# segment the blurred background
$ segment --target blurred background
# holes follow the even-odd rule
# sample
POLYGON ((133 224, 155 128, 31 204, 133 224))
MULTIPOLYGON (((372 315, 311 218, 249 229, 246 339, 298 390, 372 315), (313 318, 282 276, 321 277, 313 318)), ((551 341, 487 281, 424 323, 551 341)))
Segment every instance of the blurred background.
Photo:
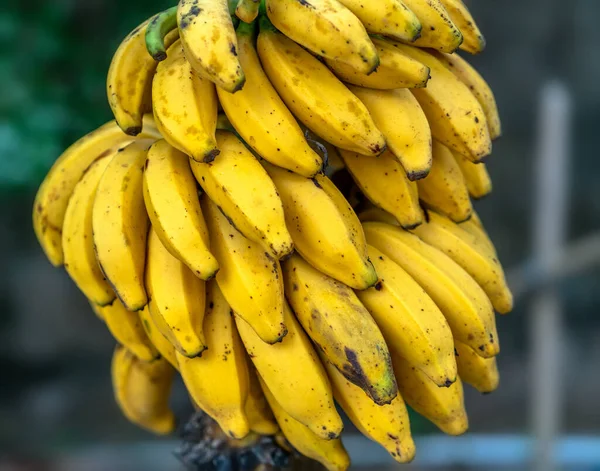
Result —
MULTIPOLYGON (((495 243, 517 298, 514 313, 498 319, 502 350, 499 360, 502 387, 492 395, 482 396, 469 387, 465 392, 471 432, 460 438, 443 437, 419 417, 412 418, 418 449, 416 461, 405 469, 569 469, 600 470, 600 269, 600 164, 597 143, 600 120, 600 27, 600 3, 596 0, 472 0, 468 4, 489 44, 483 56, 470 58, 494 89, 503 121, 503 137, 494 143, 494 154, 487 162, 494 181, 494 193, 475 205, 495 243)), ((149 16, 174 4, 163 0, 128 1, 110 0, 3 0, 0 15, 0 261, 0 470, 181 470, 172 452, 178 441, 157 440, 125 421, 114 403, 109 376, 113 340, 64 271, 50 267, 35 239, 31 225, 32 201, 41 179, 64 148, 84 134, 112 118, 105 96, 105 76, 112 55, 124 35, 149 16)), ((345 441, 358 469, 395 469, 392 461, 375 445, 352 435, 345 441)), ((181 388, 175 392, 174 404, 181 418, 191 413, 181 388)))

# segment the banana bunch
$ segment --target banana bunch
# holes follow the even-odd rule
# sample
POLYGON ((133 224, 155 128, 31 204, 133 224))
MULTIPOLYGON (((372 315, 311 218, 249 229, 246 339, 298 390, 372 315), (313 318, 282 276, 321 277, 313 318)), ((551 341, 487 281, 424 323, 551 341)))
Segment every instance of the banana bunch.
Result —
POLYGON ((182 0, 141 24, 125 38, 115 54, 107 78, 108 101, 115 118, 70 146, 52 167, 37 193, 33 214, 34 230, 52 265, 63 266, 118 342, 113 358, 112 375, 117 404, 129 420, 158 434, 171 433, 176 423, 167 403, 174 374, 180 374, 194 406, 213 418, 228 438, 242 441, 255 436, 274 436, 330 470, 347 470, 350 461, 340 438, 344 427, 336 403, 363 434, 384 447, 397 462, 410 462, 416 452, 410 429, 407 404, 447 434, 458 435, 469 429, 462 388, 465 382, 485 394, 497 389, 499 378, 496 360, 500 347, 494 312, 510 313, 513 302, 497 253, 471 203, 491 192, 492 184, 484 162, 501 130, 495 99, 487 83, 456 51, 480 53, 486 42, 462 0, 383 0, 375 3, 352 0, 182 0))

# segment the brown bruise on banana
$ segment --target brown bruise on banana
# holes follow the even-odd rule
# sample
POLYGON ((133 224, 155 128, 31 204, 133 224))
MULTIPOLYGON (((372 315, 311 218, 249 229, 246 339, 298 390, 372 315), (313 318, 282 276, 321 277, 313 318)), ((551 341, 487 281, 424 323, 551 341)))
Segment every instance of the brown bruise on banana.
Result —
MULTIPOLYGON (((421 35, 413 44, 419 47, 432 47, 443 52, 452 53, 456 51, 464 41, 462 33, 452 21, 448 13, 438 0, 424 0, 422 4, 426 4, 438 14, 442 24, 437 26, 429 23, 425 20, 425 16, 420 17, 422 25, 421 35)), ((421 0, 410 0, 409 7, 414 3, 423 1, 421 0)))

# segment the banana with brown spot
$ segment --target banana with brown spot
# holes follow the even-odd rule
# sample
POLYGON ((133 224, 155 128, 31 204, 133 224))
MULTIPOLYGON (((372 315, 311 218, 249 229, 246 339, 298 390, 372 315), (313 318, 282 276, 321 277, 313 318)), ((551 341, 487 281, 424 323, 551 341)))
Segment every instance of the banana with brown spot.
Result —
POLYGON ((489 394, 498 388, 500 379, 496 359, 495 357, 487 359, 478 356, 476 352, 468 346, 458 341, 455 341, 456 354, 456 358, 459 374, 463 382, 472 386, 483 394, 489 394))
POLYGON ((440 0, 448 13, 452 21, 462 33, 463 41, 460 46, 460 49, 472 54, 479 54, 485 49, 486 41, 469 10, 462 0, 440 0))
POLYGON ((452 153, 460 169, 466 184, 470 196, 474 199, 480 199, 491 193, 493 185, 486 166, 483 162, 474 163, 464 156, 454 151, 452 153))
POLYGON ((419 20, 422 26, 420 37, 413 42, 414 45, 420 47, 430 47, 444 52, 451 53, 457 50, 463 41, 463 36, 460 30, 453 22, 448 12, 440 0, 403 0, 407 7, 413 11, 419 20))

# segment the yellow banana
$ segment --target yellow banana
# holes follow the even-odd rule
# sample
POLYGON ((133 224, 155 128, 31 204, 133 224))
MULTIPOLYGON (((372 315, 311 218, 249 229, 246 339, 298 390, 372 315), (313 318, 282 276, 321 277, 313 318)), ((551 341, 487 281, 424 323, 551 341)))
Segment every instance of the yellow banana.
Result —
POLYGON ((402 165, 409 180, 413 181, 424 178, 428 175, 432 164, 432 140, 428 121, 419 104, 411 92, 405 89, 389 90, 377 90, 351 86, 350 90, 358 97, 367 108, 378 128, 383 132, 389 149, 402 165))
POLYGON ((433 423, 446 434, 453 435, 459 435, 465 433, 468 428, 468 419, 464 405, 463 386, 460 377, 449 388, 440 388, 418 369, 399 356, 394 355, 393 360, 400 391, 403 398, 410 407, 433 423))
POLYGON ((275 343, 279 341, 285 336, 287 331, 284 321, 283 307, 284 301, 283 283, 280 264, 258 244, 247 239, 231 225, 215 203, 203 197, 202 205, 207 222, 211 239, 211 247, 220 264, 221 268, 217 274, 216 281, 232 309, 250 325, 264 342, 275 343))
POLYGON ((377 207, 370 203, 362 205, 358 214, 359 220, 362 222, 369 222, 369 221, 386 223, 391 225, 400 226, 399 221, 391 214, 382 209, 377 207))
POLYGON ((350 381, 362 389, 376 404, 389 404, 397 394, 397 390, 387 345, 382 334, 374 320, 350 288, 318 271, 297 255, 293 255, 284 264, 284 281, 286 297, 296 317, 314 343, 333 365, 350 381))
POLYGON ((467 185, 460 168, 450 149, 439 142, 433 141, 433 164, 427 177, 417 182, 419 196, 425 205, 446 215, 456 222, 462 222, 470 218, 472 213, 472 206, 467 185))
POLYGON ((317 135, 338 147, 368 155, 378 155, 386 149, 385 139, 374 123, 365 106, 320 61, 284 35, 269 27, 265 27, 263 21, 258 38, 258 52, 267 76, 287 106, 294 115, 317 135))
POLYGON ((455 342, 456 354, 456 360, 458 367, 459 374, 463 382, 469 384, 483 394, 487 394, 492 392, 497 389, 500 379, 496 359, 495 357, 487 359, 481 357, 468 346, 458 341, 455 342))
POLYGON ((460 49, 472 54, 476 54, 481 53, 485 48, 487 42, 476 24, 474 19, 466 6, 462 0, 439 0, 449 14, 450 18, 462 34, 463 40, 460 49))
POLYGON ((433 301, 412 277, 389 257, 373 247, 368 246, 369 254, 381 279, 375 287, 357 293, 358 297, 374 318, 381 330, 390 349, 405 358, 422 371, 438 386, 447 387, 456 380, 457 371, 454 355, 454 344, 450 328, 442 313, 433 301))
POLYGON ((470 219, 460 224, 460 227, 475 237, 481 245, 485 247, 494 257, 497 257, 497 252, 495 247, 484 227, 481 220, 475 210, 473 210, 472 215, 470 219))
POLYGON ((383 40, 371 38, 377 49, 380 60, 380 64, 377 70, 367 75, 342 62, 330 60, 325 61, 329 68, 343 81, 356 85, 369 88, 386 90, 400 88, 417 88, 426 86, 429 76, 429 68, 395 48, 387 42, 383 40))
POLYGON ((142 361, 148 362, 159 358, 159 353, 148 337, 145 331, 138 313, 134 313, 126 310, 122 303, 116 298, 112 304, 103 307, 92 305, 94 310, 103 318, 110 332, 116 340, 142 361))
MULTIPOLYGON (((269 389, 265 381, 261 379, 261 384, 267 399, 272 409, 285 437, 294 448, 305 456, 319 462, 329 471, 344 471, 348 469, 350 465, 350 459, 340 439, 339 438, 329 439, 323 438, 314 432, 287 412, 278 402, 275 396, 269 389)), ((301 399, 298 402, 302 403, 301 399)))
POLYGON ((98 184, 106 167, 117 150, 109 155, 92 163, 75 187, 66 209, 63 227, 63 243, 64 265, 67 272, 88 299, 95 304, 102 306, 109 304, 115 299, 115 293, 105 278, 96 259, 94 248, 92 232, 92 211, 98 184))
POLYGON ((165 361, 160 359, 152 362, 142 362, 125 348, 121 346, 117 346, 113 355, 112 366, 112 380, 116 402, 127 419, 133 423, 156 434, 169 434, 175 429, 175 418, 169 407, 169 396, 173 379, 173 368, 165 361))
POLYGON ((475 199, 480 199, 492 192, 492 181, 485 164, 481 162, 477 163, 474 163, 464 156, 456 152, 452 152, 453 156, 461 171, 470 196, 475 199))
POLYGON ((188 358, 176 352, 181 375, 188 391, 194 401, 201 409, 218 422, 224 432, 231 438, 241 439, 249 433, 249 423, 244 411, 249 386, 248 369, 244 349, 236 329, 231 309, 221 292, 216 282, 213 280, 207 283, 207 308, 203 327, 206 337, 207 349, 201 357, 188 358))
POLYGON ((249 388, 248 395, 245 406, 245 412, 250 425, 250 430, 261 435, 273 435, 278 432, 279 428, 263 392, 256 372, 253 366, 249 366, 249 388))
POLYGON ((210 80, 220 87, 232 93, 241 89, 244 85, 245 79, 244 72, 237 56, 237 42, 227 0, 179 0, 177 12, 177 20, 183 47, 187 58, 196 73, 210 80))
POLYGON ((157 323, 150 313, 148 305, 137 313, 140 319, 147 336, 161 356, 165 359, 177 370, 179 370, 179 366, 175 354, 175 349, 171 343, 164 337, 157 326, 160 322, 157 323))
POLYGON ((431 53, 456 76, 460 80, 468 87, 480 104, 486 117, 489 133, 492 140, 501 136, 501 125, 499 113, 494 95, 490 87, 487 83, 474 67, 470 65, 467 61, 457 54, 445 54, 434 51, 431 53))
POLYGON ((444 52, 451 53, 457 50, 463 41, 463 36, 461 32, 458 28, 452 21, 449 14, 444 7, 440 0, 403 0, 407 7, 415 13, 422 26, 420 37, 413 42, 414 45, 420 47, 429 47, 437 49, 444 52))
POLYGON ((507 285, 502 267, 497 258, 471 234, 458 225, 441 215, 429 211, 427 223, 413 231, 424 241, 442 251, 459 265, 478 283, 488 296, 495 310, 504 314, 510 312, 513 306, 513 297, 507 285))
POLYGON ((463 269, 444 253, 422 241, 416 236, 394 226, 376 222, 368 222, 363 225, 368 243, 382 252, 403 268, 419 284, 438 306, 446 318, 455 338, 467 344, 476 350, 478 354, 484 357, 491 357, 500 353, 493 309, 488 298, 480 287, 463 269))
POLYGON ((200 356, 206 348, 206 342, 202 328, 206 302, 206 290, 205 283, 194 275, 187 266, 171 255, 162 244, 152 227, 148 236, 148 242, 145 284, 149 299, 149 308, 153 318, 162 317, 164 322, 157 325, 160 332, 171 342, 178 352, 185 356, 190 357, 200 356))
POLYGON ((406 463, 412 461, 415 455, 415 445, 411 435, 409 418, 407 408, 399 393, 390 404, 381 406, 376 404, 368 398, 360 388, 353 384, 321 355, 333 387, 334 397, 355 426, 367 437, 383 446, 398 463, 406 463))
MULTIPOLYGON (((135 139, 124 134, 114 121, 111 121, 81 138, 72 145, 58 158, 46 176, 37 193, 34 204, 33 213, 33 226, 38 240, 50 262, 55 266, 63 265, 62 231, 66 209, 74 188, 86 170, 94 161, 98 160, 135 139)), ((158 131, 149 126, 148 132, 141 133, 140 138, 159 137, 158 131)), ((145 116, 144 123, 148 121, 145 116)))
POLYGON ((283 409, 294 418, 306 426, 315 434, 324 439, 338 438, 342 430, 343 424, 334 406, 331 387, 325 371, 309 339, 286 303, 284 307, 285 321, 288 332, 281 342, 270 345, 262 341, 251 327, 241 318, 236 316, 236 324, 245 347, 260 376, 283 409))
POLYGON ((143 308, 147 303, 147 297, 144 285, 146 239, 149 222, 143 199, 143 172, 148 148, 153 141, 139 140, 130 144, 114 156, 104 172, 99 184, 94 202, 92 218, 93 222, 93 239, 97 258, 104 274, 127 309, 133 311, 143 308))
MULTIPOLYGON (((379 59, 376 49, 371 41, 363 24, 353 13, 340 2, 336 0, 311 0, 310 3, 296 0, 266 0, 266 9, 268 18, 276 28, 294 41, 317 55, 349 64, 357 70, 368 74, 376 69, 379 64, 379 59)), ((269 23, 265 18, 261 18, 261 29, 269 23)))
MULTIPOLYGON (((260 0, 238 0, 235 12, 237 17, 246 23, 251 23, 257 18, 259 11, 260 4, 260 0)), ((242 63, 242 67, 244 70, 244 64, 242 63)), ((238 47, 239 45, 239 37, 238 39, 238 47)))
POLYGON ((385 35, 399 40, 414 41, 421 35, 421 23, 415 14, 400 0, 381 0, 377 2, 366 2, 362 0, 338 0, 342 4, 356 15, 369 33, 385 35))
POLYGON ((168 251, 175 257, 182 261, 195 275, 204 280, 214 277, 219 267, 216 259, 209 250, 209 237, 198 198, 197 184, 189 165, 188 157, 170 145, 163 139, 153 144, 148 152, 144 174, 144 200, 149 217, 157 236, 168 251))
POLYGON ((258 161, 237 137, 233 133, 226 131, 217 131, 217 140, 222 154, 215 161, 207 164, 190 161, 192 170, 198 182, 210 198, 220 209, 234 226, 247 238, 261 245, 271 254, 279 259, 294 250, 292 239, 286 227, 282 202, 273 183, 258 161))
POLYGON ((254 149, 261 157, 274 164, 308 177, 312 176, 320 170, 323 164, 321 157, 310 147, 295 119, 269 81, 263 70, 254 45, 254 26, 241 22, 237 29, 238 56, 248 78, 242 91, 232 94, 221 89, 217 90, 220 102, 230 122, 246 143, 254 149))
POLYGON ((212 161, 219 153, 215 137, 217 117, 217 97, 214 85, 207 79, 202 78, 195 73, 186 58, 180 41, 176 41, 168 50, 166 60, 160 62, 153 80, 152 95, 156 125, 166 141, 195 160, 200 161, 212 161))
POLYGON ((264 165, 276 186, 284 206, 285 219, 296 249, 306 260, 319 270, 337 280, 357 289, 364 289, 375 284, 378 276, 367 257, 364 236, 359 220, 347 201, 331 181, 323 175, 317 175, 311 180, 265 163, 264 165))

